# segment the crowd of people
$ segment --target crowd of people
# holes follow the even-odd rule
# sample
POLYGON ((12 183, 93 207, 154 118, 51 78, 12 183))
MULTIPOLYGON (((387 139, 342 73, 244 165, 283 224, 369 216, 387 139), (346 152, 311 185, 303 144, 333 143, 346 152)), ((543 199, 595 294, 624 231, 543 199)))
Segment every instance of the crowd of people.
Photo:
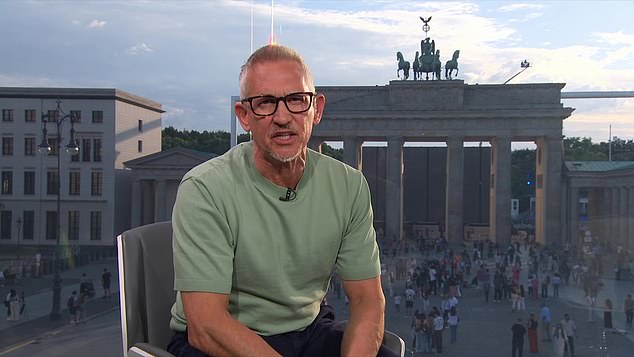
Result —
MULTIPOLYGON (((574 357, 576 326, 569 314, 565 314, 563 319, 553 322, 548 300, 559 298, 561 285, 575 285, 584 290, 586 296, 596 298, 601 287, 602 259, 597 255, 586 261, 572 257, 566 250, 554 252, 534 244, 515 243, 503 249, 494 243, 486 242, 474 242, 472 251, 465 247, 460 252, 452 251, 441 238, 434 245, 417 243, 408 240, 379 240, 383 254, 382 272, 386 297, 392 301, 395 316, 401 316, 401 301, 405 300, 405 317, 412 317, 411 332, 407 338, 408 346, 415 355, 430 352, 443 353, 442 331, 447 328, 450 332, 450 343, 456 343, 459 322, 458 305, 464 288, 475 287, 482 291, 485 303, 489 303, 491 296, 494 303, 509 302, 511 312, 525 313, 527 306, 527 298, 541 303, 541 310, 528 312, 525 322, 520 316, 512 327, 512 354, 522 356, 523 342, 527 338, 529 352, 536 353, 541 349, 552 350, 553 356, 564 356, 565 351, 574 357), (437 295, 440 300, 440 306, 431 306, 430 297, 437 295), (540 340, 549 344, 540 347, 540 340), (405 290, 396 288, 404 283, 405 290), (415 307, 423 307, 412 312, 415 307)), ((634 312, 634 301, 629 293, 623 306, 626 317, 626 327, 631 329, 634 312)), ((604 305, 604 328, 613 329, 612 317, 613 305, 611 298, 606 298, 604 305)))

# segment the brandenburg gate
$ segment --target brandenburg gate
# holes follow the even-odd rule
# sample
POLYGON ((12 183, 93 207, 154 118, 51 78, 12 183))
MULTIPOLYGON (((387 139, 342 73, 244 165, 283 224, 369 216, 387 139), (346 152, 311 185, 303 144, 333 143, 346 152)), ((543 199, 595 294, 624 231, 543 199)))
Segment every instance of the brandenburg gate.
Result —
POLYGON ((387 165, 385 237, 401 239, 403 232, 403 147, 405 142, 445 142, 447 146, 445 223, 447 240, 453 245, 463 241, 463 224, 464 141, 489 142, 491 147, 489 190, 490 201, 489 238, 503 245, 509 243, 511 238, 511 142, 516 141, 533 141, 537 144, 536 163, 536 178, 535 237, 538 242, 548 244, 560 242, 562 238, 561 223, 562 202, 561 173, 563 163, 562 134, 563 120, 570 116, 574 109, 561 105, 561 93, 564 83, 467 85, 461 80, 425 81, 405 81, 397 80, 383 86, 344 86, 318 87, 317 91, 326 94, 326 106, 323 119, 314 129, 309 146, 318 151, 323 141, 343 141, 344 162, 360 170, 363 161, 361 147, 364 141, 387 141, 387 165))

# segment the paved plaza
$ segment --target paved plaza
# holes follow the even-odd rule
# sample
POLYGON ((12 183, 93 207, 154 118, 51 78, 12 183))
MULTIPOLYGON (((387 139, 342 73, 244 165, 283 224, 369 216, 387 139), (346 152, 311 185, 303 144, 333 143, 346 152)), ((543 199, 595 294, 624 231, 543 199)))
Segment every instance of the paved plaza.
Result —
MULTIPOLYGON (((48 317, 51 304, 50 277, 22 280, 16 287, 18 291, 25 290, 28 314, 19 322, 0 321, 0 355, 9 357, 43 355, 48 356, 121 356, 121 332, 119 324, 119 312, 116 300, 103 299, 99 278, 105 266, 113 273, 113 286, 116 286, 116 263, 114 258, 63 272, 65 285, 62 295, 63 302, 72 289, 78 289, 79 278, 84 271, 96 281, 97 295, 87 303, 88 317, 84 323, 72 326, 66 318, 52 323, 48 317)), ((537 299, 527 298, 526 312, 511 312, 511 302, 485 303, 482 290, 474 288, 463 289, 463 297, 459 299, 458 310, 460 318, 457 343, 449 344, 449 330, 444 330, 444 356, 488 357, 511 356, 511 325, 520 316, 525 322, 530 311, 538 314, 543 300, 551 309, 554 321, 558 321, 568 312, 577 325, 576 356, 626 357, 631 356, 634 349, 634 338, 630 330, 624 335, 609 332, 603 335, 602 311, 594 311, 594 322, 588 322, 588 312, 582 288, 577 286, 563 286, 559 298, 537 299)), ((615 328, 624 328, 625 322, 622 303, 626 294, 634 291, 634 281, 616 281, 605 275, 604 286, 599 294, 599 302, 610 296, 615 303, 614 324, 615 328)), ((411 328, 413 317, 405 317, 404 305, 399 316, 395 313, 392 297, 387 296, 386 319, 386 328, 400 335, 406 340, 408 351, 407 356, 412 356, 411 339, 411 328)), ((336 308, 338 319, 348 319, 348 314, 343 296, 339 298, 331 291, 328 296, 328 302, 336 308)), ((524 346, 524 356, 544 357, 553 355, 551 343, 539 339, 539 353, 534 354, 528 353, 528 341, 524 346)), ((401 294, 404 290, 404 281, 397 281, 393 289, 401 294)), ((440 298, 433 295, 431 299, 432 306, 440 306, 440 298)), ((421 300, 417 300, 414 309, 422 310, 421 300)), ((421 262, 423 257, 415 256, 421 262)))

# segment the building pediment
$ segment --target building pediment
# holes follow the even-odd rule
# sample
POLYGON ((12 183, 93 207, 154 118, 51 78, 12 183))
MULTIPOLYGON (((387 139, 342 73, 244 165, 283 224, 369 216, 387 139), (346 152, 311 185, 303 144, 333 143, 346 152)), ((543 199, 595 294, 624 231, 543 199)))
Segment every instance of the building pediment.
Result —
POLYGON ((132 160, 124 162, 124 167, 131 169, 155 169, 159 168, 176 169, 189 169, 218 155, 211 153, 206 153, 184 148, 178 147, 151 154, 132 160))

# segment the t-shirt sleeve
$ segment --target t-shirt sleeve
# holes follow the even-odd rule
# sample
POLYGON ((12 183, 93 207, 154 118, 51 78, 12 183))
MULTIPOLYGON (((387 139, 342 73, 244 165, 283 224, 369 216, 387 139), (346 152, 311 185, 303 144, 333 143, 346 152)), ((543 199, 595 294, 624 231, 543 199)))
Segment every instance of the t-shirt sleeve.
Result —
POLYGON ((376 234, 373 225, 373 215, 369 188, 365 179, 360 173, 358 179, 351 195, 351 207, 349 220, 343 235, 341 246, 337 258, 337 266, 340 277, 344 280, 363 280, 373 278, 380 275, 380 271, 379 250, 376 241, 376 234))
POLYGON ((212 192, 195 178, 190 177, 183 180, 180 184, 172 215, 173 231, 174 273, 175 273, 174 288, 179 291, 199 291, 230 294, 232 284, 234 245, 230 228, 223 207, 215 201, 212 192))

